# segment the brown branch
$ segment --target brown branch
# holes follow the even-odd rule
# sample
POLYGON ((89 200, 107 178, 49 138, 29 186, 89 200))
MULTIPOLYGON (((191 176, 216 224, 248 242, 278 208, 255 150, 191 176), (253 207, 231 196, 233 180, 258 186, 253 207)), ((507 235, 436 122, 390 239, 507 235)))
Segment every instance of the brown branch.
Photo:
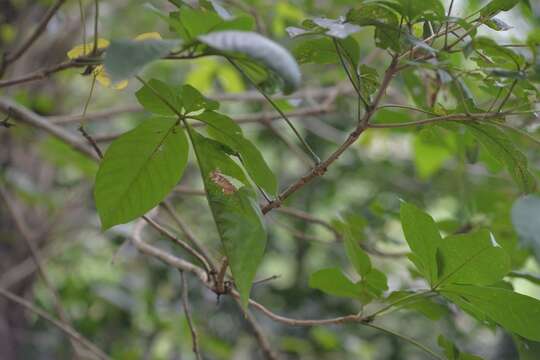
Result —
POLYGON ((136 248, 143 253, 158 259, 166 264, 179 270, 192 273, 198 277, 202 283, 210 289, 212 288, 207 272, 203 269, 191 263, 156 247, 145 243, 142 239, 142 232, 146 223, 144 219, 139 219, 135 224, 131 239, 136 248))
POLYGON ((69 145, 75 150, 97 161, 98 157, 86 143, 81 141, 78 136, 56 125, 52 124, 43 117, 31 111, 25 107, 5 97, 0 97, 0 111, 11 116, 11 117, 34 127, 42 130, 56 137, 69 145))
POLYGON ((36 307, 31 303, 7 290, 0 288, 0 296, 21 306, 49 322, 55 326, 64 333, 96 355, 99 359, 106 360, 112 360, 106 354, 95 345, 84 337, 74 329, 51 316, 44 311, 36 307))
POLYGON ((394 57, 390 65, 386 71, 380 87, 369 108, 370 108, 359 121, 357 127, 349 136, 344 143, 340 146, 324 161, 315 166, 309 173, 303 176, 279 194, 277 199, 262 208, 263 215, 267 213, 273 209, 281 206, 283 201, 317 177, 324 175, 330 165, 338 159, 360 136, 369 126, 369 122, 393 77, 395 74, 397 66, 397 58, 394 57))
MULTIPOLYGON (((208 264, 211 272, 212 272, 216 269, 216 265, 214 260, 211 256, 209 251, 203 243, 198 240, 183 220, 174 209, 170 203, 165 201, 160 204, 166 211, 173 220, 178 227, 184 234, 188 240, 197 250, 204 257, 208 264)), ((201 195, 206 195, 203 191, 201 195)))
POLYGON ((199 260, 207 272, 208 273, 212 273, 212 268, 204 256, 202 256, 199 252, 194 249, 188 244, 170 232, 154 220, 147 216, 142 216, 142 220, 143 219, 161 234, 174 242, 179 245, 190 254, 198 260, 199 260))
POLYGON ((15 51, 11 54, 12 53, 5 53, 3 62, 0 65, 0 77, 2 76, 6 69, 8 65, 14 62, 24 54, 44 32, 49 22, 54 15, 59 9, 67 0, 57 0, 55 4, 50 8, 47 11, 35 29, 25 42, 15 51))
POLYGON ((181 278, 181 293, 182 303, 187 322, 189 327, 192 339, 192 349, 195 356, 197 360, 202 360, 202 358, 199 347, 198 336, 197 332, 192 319, 191 313, 191 309, 189 303, 188 290, 188 286, 187 279, 184 272, 180 270, 181 278))
POLYGON ((0 88, 41 80, 48 78, 49 76, 53 74, 67 69, 87 66, 88 64, 77 60, 71 60, 65 61, 47 68, 36 71, 18 78, 0 81, 0 88))

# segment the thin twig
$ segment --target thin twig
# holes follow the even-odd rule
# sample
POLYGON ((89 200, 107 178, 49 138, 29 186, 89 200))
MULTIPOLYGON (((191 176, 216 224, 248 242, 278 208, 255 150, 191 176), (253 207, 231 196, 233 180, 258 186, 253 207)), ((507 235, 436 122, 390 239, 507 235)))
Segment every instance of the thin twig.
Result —
MULTIPOLYGON (((98 35, 99 19, 99 0, 94 0, 95 7, 94 14, 94 34, 93 47, 92 54, 97 54, 98 50, 98 39, 99 33, 98 35)), ((86 45, 83 46, 86 47, 86 45)))
POLYGON ((191 316, 191 309, 189 303, 188 291, 188 287, 187 279, 184 272, 180 270, 181 280, 181 293, 182 303, 185 315, 191 335, 192 341, 192 349, 195 356, 197 360, 202 360, 201 352, 200 352, 197 332, 191 316))
POLYGON ((1 296, 21 306, 49 322, 71 338, 75 340, 94 354, 100 359, 105 360, 110 360, 112 359, 95 345, 84 337, 74 329, 51 316, 44 311, 36 307, 31 303, 11 292, 0 287, 0 296, 1 296))
POLYGON ((2 64, 0 64, 0 77, 1 77, 8 65, 14 62, 22 56, 35 42, 44 32, 48 24, 51 19, 59 9, 67 0, 57 0, 53 6, 49 8, 35 29, 25 42, 23 42, 21 46, 17 50, 12 53, 7 53, 2 64))

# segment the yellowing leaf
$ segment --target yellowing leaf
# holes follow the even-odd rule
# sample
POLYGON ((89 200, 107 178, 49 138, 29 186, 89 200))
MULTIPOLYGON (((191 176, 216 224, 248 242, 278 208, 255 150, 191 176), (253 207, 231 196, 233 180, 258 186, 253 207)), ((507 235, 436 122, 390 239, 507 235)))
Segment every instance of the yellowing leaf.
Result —
MULTIPOLYGON (((77 58, 88 54, 91 53, 94 47, 94 42, 89 42, 89 43, 77 45, 70 50, 68 51, 67 55, 69 59, 75 59, 77 58)), ((110 43, 107 39, 101 38, 99 38, 97 44, 98 49, 103 49, 108 47, 110 43)))
POLYGON ((161 40, 162 38, 159 32, 149 32, 147 33, 143 33, 138 35, 133 39, 136 41, 141 41, 150 39, 154 39, 161 40))
POLYGON ((93 73, 96 78, 96 81, 101 85, 105 87, 111 87, 116 90, 122 90, 126 88, 128 84, 128 80, 123 80, 114 84, 111 86, 112 82, 110 78, 104 69, 103 65, 99 65, 94 69, 93 73))

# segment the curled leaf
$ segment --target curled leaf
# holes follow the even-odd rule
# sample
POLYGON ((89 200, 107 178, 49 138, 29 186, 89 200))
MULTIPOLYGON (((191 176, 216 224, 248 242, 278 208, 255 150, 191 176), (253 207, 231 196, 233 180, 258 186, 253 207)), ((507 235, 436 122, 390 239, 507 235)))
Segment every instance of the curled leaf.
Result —
POLYGON ((203 43, 214 49, 225 52, 231 52, 243 54, 261 63, 266 67, 270 69, 281 78, 284 84, 283 93, 290 93, 296 90, 300 86, 301 80, 301 75, 299 67, 294 58, 285 48, 273 41, 257 33, 244 31, 219 31, 199 36, 198 39, 203 43))

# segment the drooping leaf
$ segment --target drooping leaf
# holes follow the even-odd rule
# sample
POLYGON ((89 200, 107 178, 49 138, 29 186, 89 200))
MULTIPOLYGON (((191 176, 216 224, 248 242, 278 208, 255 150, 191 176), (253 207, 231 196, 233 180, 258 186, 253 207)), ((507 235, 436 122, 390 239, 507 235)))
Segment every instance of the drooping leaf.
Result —
POLYGON ((467 122, 467 127, 477 139, 485 148, 492 157, 492 158, 505 165, 508 171, 521 190, 526 193, 532 192, 536 187, 536 180, 528 168, 527 159, 523 153, 518 149, 505 133, 500 130, 493 125, 467 122))
POLYGON ((458 297, 465 303, 472 307, 475 311, 483 313, 489 318, 507 330, 528 339, 536 341, 540 341, 540 304, 540 300, 505 289, 497 287, 492 287, 469 285, 449 285, 440 291, 444 296, 448 295, 458 297))
POLYGON ((400 213, 401 221, 406 240, 412 251, 412 259, 418 269, 425 277, 428 281, 430 285, 434 284, 437 278, 437 274, 438 268, 436 258, 436 252, 442 241, 440 234, 434 221, 430 216, 413 205, 408 203, 402 203, 400 213))
POLYGON ((299 67, 294 58, 285 48, 271 40, 259 34, 253 32, 239 31, 220 31, 197 37, 200 41, 214 49, 228 53, 242 54, 261 63, 272 71, 281 78, 284 84, 284 93, 291 93, 299 87, 301 80, 301 75, 299 67))
POLYGON ((248 302, 250 289, 258 267, 263 258, 267 237, 262 215, 258 205, 254 191, 250 186, 241 168, 228 156, 220 143, 202 136, 192 129, 188 128, 205 187, 207 197, 226 255, 228 259, 235 284, 240 294, 243 306, 246 307, 248 302), (238 189, 226 177, 245 184, 238 189))
POLYGON ((107 50, 105 55, 104 64, 106 71, 110 76, 113 81, 119 81, 130 77, 138 73, 145 65, 166 55, 180 43, 175 40, 166 40, 149 39, 145 40, 113 40, 107 50))
POLYGON ((490 18, 496 15, 502 11, 509 11, 518 4, 521 0, 493 0, 480 9, 480 16, 490 18))
POLYGON ((188 151, 187 140, 183 129, 177 124, 177 120, 173 118, 150 118, 133 130, 124 134, 113 142, 107 150, 97 172, 94 193, 97 208, 102 224, 103 230, 115 225, 128 222, 146 213, 161 202, 177 183, 180 179, 187 163, 188 151))
POLYGON ((497 31, 506 31, 512 28, 513 27, 509 25, 505 22, 497 18, 493 17, 494 18, 489 19, 484 22, 485 25, 497 31))
POLYGON ((540 196, 533 194, 521 197, 515 201, 512 207, 511 216, 513 225, 519 237, 520 243, 524 246, 533 249, 536 257, 540 262, 540 196))
POLYGON ((447 360, 482 360, 482 358, 473 354, 463 353, 458 349, 456 345, 444 337, 441 334, 438 338, 438 344, 444 351, 445 357, 446 355, 447 360))
POLYGON ((518 70, 523 67, 525 61, 523 56, 506 47, 501 46, 494 41, 493 39, 485 37, 476 37, 471 44, 473 49, 481 54, 483 56, 473 56, 472 58, 477 64, 479 66, 483 68, 494 68, 492 67, 502 68, 508 70, 518 70))
POLYGON ((246 170, 255 183, 271 195, 276 195, 278 188, 277 179, 268 165, 260 152, 254 144, 243 136, 241 128, 230 118, 222 114, 211 111, 206 111, 198 115, 192 117, 209 125, 208 132, 210 136, 231 148, 235 152, 239 155, 246 170))
POLYGON ((490 285, 502 279, 510 270, 510 258, 502 248, 496 244, 487 230, 476 231, 478 232, 450 236, 442 240, 441 244, 438 249, 437 256, 439 268, 437 286, 444 286, 447 284, 456 283, 480 285, 490 285))

